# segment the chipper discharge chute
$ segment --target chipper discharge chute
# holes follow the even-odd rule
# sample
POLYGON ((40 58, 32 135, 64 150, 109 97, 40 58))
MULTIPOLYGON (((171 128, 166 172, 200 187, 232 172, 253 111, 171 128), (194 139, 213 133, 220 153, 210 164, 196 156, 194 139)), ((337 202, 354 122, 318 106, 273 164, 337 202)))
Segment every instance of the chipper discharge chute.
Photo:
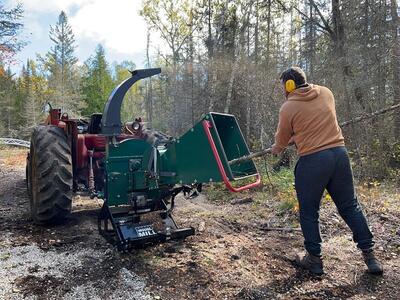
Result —
POLYGON ((32 203, 32 218, 38 223, 46 223, 58 221, 66 216, 71 209, 71 191, 86 191, 92 196, 105 199, 99 215, 98 225, 100 234, 121 250, 126 250, 130 247, 184 237, 194 234, 194 228, 178 228, 171 214, 174 206, 174 197, 181 192, 188 192, 202 183, 223 182, 233 193, 260 185, 260 177, 253 160, 232 164, 228 162, 250 154, 236 119, 233 115, 212 112, 207 114, 192 128, 179 138, 173 138, 155 131, 144 129, 140 119, 122 124, 120 114, 123 99, 127 91, 137 80, 159 74, 160 68, 132 71, 132 76, 115 88, 107 101, 103 114, 95 114, 87 121, 69 119, 67 114, 62 114, 59 110, 51 109, 46 125, 39 126, 32 135, 30 152, 27 165, 27 181, 32 203), (53 201, 46 193, 41 193, 41 188, 46 186, 45 178, 39 178, 40 168, 43 159, 38 151, 46 134, 51 134, 51 138, 55 138, 63 153, 64 160, 63 170, 56 170, 59 163, 52 164, 52 160, 59 160, 61 156, 49 157, 47 164, 54 166, 52 172, 66 175, 59 189, 64 195, 61 206, 59 194, 53 201), (232 183, 245 178, 253 182, 236 188, 232 183), (150 213, 157 216, 157 219, 146 220, 146 216, 150 213), (68 191, 66 184, 71 185, 68 191))

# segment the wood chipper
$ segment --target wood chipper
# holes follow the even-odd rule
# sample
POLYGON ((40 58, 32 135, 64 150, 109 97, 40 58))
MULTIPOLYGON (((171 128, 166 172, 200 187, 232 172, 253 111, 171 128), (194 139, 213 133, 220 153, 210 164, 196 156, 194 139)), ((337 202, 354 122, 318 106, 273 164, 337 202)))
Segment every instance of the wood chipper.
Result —
POLYGON ((79 192, 105 200, 97 218, 100 234, 121 250, 126 250, 130 247, 186 237, 195 233, 193 228, 179 229, 171 214, 174 204, 174 197, 181 192, 188 193, 203 183, 224 182, 230 191, 236 192, 260 185, 260 176, 253 161, 249 160, 234 164, 228 164, 234 159, 245 156, 250 153, 236 119, 233 115, 209 112, 192 128, 179 138, 173 138, 159 132, 145 128, 141 118, 122 124, 120 114, 122 102, 127 91, 138 80, 161 73, 159 68, 132 71, 132 76, 124 81, 112 91, 102 114, 92 114, 89 120, 71 119, 59 109, 48 108, 49 114, 45 123, 36 127, 32 134, 26 169, 27 185, 31 201, 31 215, 35 223, 43 224, 58 223, 67 217, 71 211, 73 194, 79 192), (156 214, 161 227, 156 229, 153 222, 144 221, 145 214, 156 214), (250 177, 251 183, 240 187, 233 187, 232 182, 250 177))

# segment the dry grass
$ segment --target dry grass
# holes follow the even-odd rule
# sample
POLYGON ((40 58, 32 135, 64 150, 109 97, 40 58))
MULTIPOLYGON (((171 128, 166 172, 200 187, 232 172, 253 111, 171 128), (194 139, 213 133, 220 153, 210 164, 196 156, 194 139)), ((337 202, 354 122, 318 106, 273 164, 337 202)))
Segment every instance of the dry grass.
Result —
POLYGON ((23 149, 7 147, 0 147, 0 167, 20 167, 25 165, 26 161, 27 153, 29 152, 28 149, 23 149))

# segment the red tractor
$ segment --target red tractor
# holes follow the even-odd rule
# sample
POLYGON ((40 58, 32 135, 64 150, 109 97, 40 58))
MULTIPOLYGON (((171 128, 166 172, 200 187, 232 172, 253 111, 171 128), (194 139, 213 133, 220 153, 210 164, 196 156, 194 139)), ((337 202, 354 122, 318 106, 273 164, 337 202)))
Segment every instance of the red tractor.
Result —
MULTIPOLYGON (((54 109, 48 104, 45 109, 49 114, 45 122, 35 128, 31 136, 30 152, 28 153, 26 170, 27 186, 31 202, 31 216, 35 223, 42 224, 61 222, 71 211, 73 193, 80 191, 87 191, 92 196, 97 196, 95 191, 102 191, 104 184, 104 160, 107 140, 107 136, 102 133, 102 118, 103 114, 99 113, 92 114, 89 120, 81 119, 70 119, 67 113, 62 113, 60 109, 54 109)), ((141 119, 139 118, 134 121, 123 124, 119 134, 113 137, 119 142, 128 139, 146 139, 158 137, 162 134, 145 130, 141 119)), ((133 84, 140 79, 160 73, 160 69, 150 69, 133 71, 129 84, 133 84)), ((116 113, 117 97, 123 91, 116 88, 110 97, 109 102, 113 103, 113 107, 108 106, 105 111, 107 117, 116 113)))

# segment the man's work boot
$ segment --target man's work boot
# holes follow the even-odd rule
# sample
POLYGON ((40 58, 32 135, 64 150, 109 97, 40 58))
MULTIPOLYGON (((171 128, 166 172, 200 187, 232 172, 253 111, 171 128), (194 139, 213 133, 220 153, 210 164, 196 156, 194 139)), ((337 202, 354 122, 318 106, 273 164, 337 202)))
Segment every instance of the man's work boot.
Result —
POLYGON ((368 271, 370 274, 381 275, 383 274, 383 268, 382 266, 375 256, 373 250, 368 250, 366 251, 362 251, 362 253, 364 261, 368 268, 368 271))
POLYGON ((319 276, 324 274, 323 267, 323 265, 321 257, 317 256, 315 256, 307 252, 305 253, 297 254, 295 260, 298 265, 303 268, 308 270, 315 275, 319 276))

